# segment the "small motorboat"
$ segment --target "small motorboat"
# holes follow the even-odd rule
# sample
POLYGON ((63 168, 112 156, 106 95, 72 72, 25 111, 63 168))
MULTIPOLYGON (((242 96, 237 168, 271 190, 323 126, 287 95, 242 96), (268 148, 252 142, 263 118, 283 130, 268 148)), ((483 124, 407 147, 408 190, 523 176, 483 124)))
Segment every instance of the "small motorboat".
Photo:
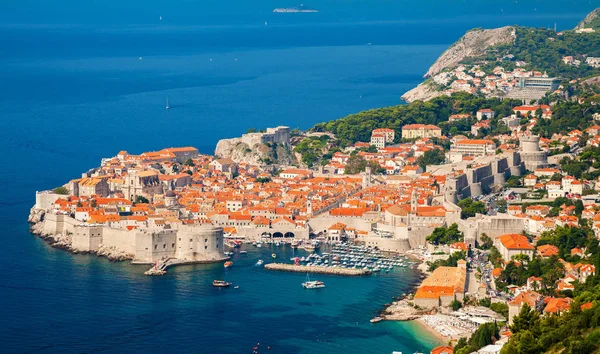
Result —
POLYGON ((239 286, 234 286, 234 289, 239 289, 239 286))
POLYGON ((264 261, 259 259, 256 264, 256 266, 260 266, 263 265, 264 261))
POLYGON ((317 280, 313 281, 311 281, 308 274, 307 275, 307 281, 302 283, 302 286, 306 289, 314 289, 325 288, 325 284, 322 282, 317 280))
POLYGON ((212 286, 213 285, 215 287, 229 287, 231 284, 225 281, 221 280, 213 280, 212 286))
POLYGON ((238 253, 243 254, 247 254, 248 252, 244 250, 242 250, 238 253))
POLYGON ((383 319, 384 318, 378 316, 373 318, 369 321, 372 323, 376 323, 382 321, 383 319))
POLYGON ((277 257, 275 253, 274 253, 270 256, 274 259, 277 257))
POLYGON ((228 261, 224 263, 224 268, 228 268, 232 266, 233 264, 233 262, 232 261, 228 261))

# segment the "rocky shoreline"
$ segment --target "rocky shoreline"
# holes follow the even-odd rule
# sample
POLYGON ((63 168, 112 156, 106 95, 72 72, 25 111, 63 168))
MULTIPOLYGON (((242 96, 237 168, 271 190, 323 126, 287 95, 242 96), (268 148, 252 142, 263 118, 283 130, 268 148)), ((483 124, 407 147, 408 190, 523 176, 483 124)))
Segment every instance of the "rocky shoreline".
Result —
POLYGON ((72 235, 68 233, 63 233, 55 234, 44 232, 44 210, 33 208, 31 209, 28 221, 30 224, 30 232, 35 235, 46 241, 51 247, 68 251, 74 254, 94 254, 100 257, 106 257, 109 261, 116 262, 130 260, 134 260, 134 255, 121 251, 114 247, 107 247, 101 244, 98 251, 82 252, 72 248, 72 235))
POLYGON ((386 304, 384 309, 380 312, 379 316, 385 320, 396 321, 408 321, 420 319, 422 316, 426 315, 435 314, 436 310, 423 310, 418 308, 412 303, 412 299, 418 287, 421 285, 422 281, 428 273, 426 263, 420 263, 417 269, 419 270, 420 274, 418 278, 420 280, 414 282, 409 290, 395 301, 390 304, 386 304))

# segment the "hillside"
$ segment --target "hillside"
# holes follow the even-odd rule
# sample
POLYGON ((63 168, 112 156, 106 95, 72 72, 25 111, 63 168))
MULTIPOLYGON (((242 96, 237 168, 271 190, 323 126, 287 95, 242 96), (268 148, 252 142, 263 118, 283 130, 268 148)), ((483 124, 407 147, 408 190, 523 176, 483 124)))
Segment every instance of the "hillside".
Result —
POLYGON ((576 30, 578 29, 589 28, 600 28, 600 8, 597 8, 587 15, 575 28, 576 30))
POLYGON ((402 99, 408 102, 419 100, 428 100, 434 97, 460 92, 466 92, 489 97, 502 97, 516 91, 520 77, 534 77, 547 76, 562 79, 564 84, 571 80, 600 75, 600 30, 596 31, 592 28, 600 28, 600 8, 591 13, 573 30, 557 33, 551 29, 518 27, 506 27, 486 30, 478 29, 469 31, 441 55, 425 74, 426 81, 402 95, 402 99))

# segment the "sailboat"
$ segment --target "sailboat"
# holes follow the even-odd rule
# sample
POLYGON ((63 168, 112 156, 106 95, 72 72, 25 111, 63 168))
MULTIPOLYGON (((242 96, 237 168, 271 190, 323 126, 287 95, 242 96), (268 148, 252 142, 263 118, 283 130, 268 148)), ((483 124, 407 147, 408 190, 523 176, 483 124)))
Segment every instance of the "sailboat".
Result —
POLYGON ((305 289, 314 289, 325 288, 325 284, 322 282, 317 280, 313 281, 310 280, 309 275, 307 272, 307 277, 306 282, 303 282, 302 285, 305 289))
POLYGON ((168 98, 167 97, 166 104, 166 110, 169 110, 170 107, 169 106, 168 98))

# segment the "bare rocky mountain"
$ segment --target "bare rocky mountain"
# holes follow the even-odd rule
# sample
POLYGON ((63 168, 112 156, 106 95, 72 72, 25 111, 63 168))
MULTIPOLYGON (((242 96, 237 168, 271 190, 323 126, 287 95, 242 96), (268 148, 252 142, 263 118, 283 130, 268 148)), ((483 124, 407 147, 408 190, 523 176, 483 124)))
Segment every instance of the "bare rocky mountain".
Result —
POLYGON ((589 13, 575 28, 576 30, 584 28, 593 21, 600 16, 600 8, 596 8, 596 9, 589 13))
MULTIPOLYGON (((485 53, 488 48, 496 45, 513 43, 515 38, 515 28, 510 26, 493 29, 475 29, 468 32, 442 54, 429 69, 424 76, 426 78, 432 77, 446 69, 453 68, 466 58, 479 56, 485 53)), ((408 102, 419 100, 428 100, 441 94, 426 84, 420 84, 420 85, 404 94, 401 98, 408 102)))

